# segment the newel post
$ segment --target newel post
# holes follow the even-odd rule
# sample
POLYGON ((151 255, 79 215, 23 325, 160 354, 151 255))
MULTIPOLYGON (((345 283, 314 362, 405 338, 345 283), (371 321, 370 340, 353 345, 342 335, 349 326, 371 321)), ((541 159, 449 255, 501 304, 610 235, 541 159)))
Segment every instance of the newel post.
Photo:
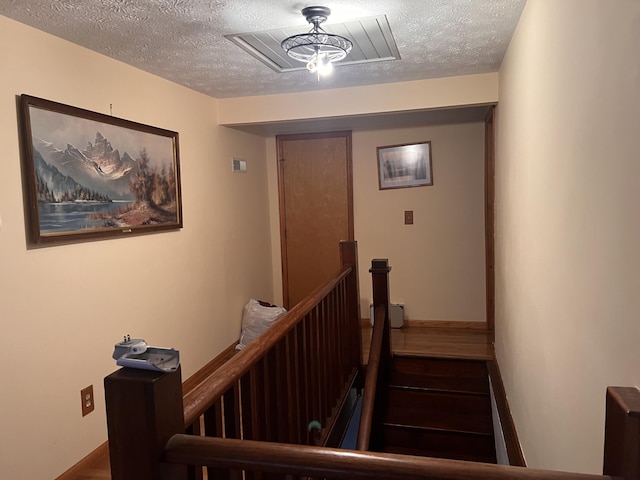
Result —
POLYGON ((123 368, 107 376, 104 380, 110 460, 112 480, 183 480, 187 478, 187 466, 161 464, 161 458, 167 441, 176 433, 184 433, 184 418, 182 388, 180 367, 173 373, 164 373, 153 371, 129 368, 123 368))
POLYGON ((392 353, 391 350, 389 312, 390 297, 389 290, 389 272, 392 270, 388 263, 388 259, 372 259, 370 271, 372 278, 373 298, 374 312, 376 307, 382 305, 385 309, 385 324, 382 348, 382 358, 385 360, 381 366, 383 368, 390 367, 392 353))
POLYGON ((606 395, 606 413, 603 474, 626 480, 640 479, 640 390, 635 387, 608 387, 606 395))

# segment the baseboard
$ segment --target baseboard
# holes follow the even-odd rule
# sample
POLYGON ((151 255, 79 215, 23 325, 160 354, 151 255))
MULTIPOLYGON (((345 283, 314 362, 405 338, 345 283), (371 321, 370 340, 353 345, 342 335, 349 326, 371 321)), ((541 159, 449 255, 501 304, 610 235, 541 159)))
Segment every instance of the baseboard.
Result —
POLYGON ((411 327, 436 328, 456 328, 465 329, 486 330, 487 326, 486 322, 472 321, 462 321, 428 320, 405 320, 404 324, 411 327))
MULTIPOLYGON (((404 320, 404 326, 418 328, 454 328, 478 330, 487 330, 487 323, 479 321, 456 321, 434 320, 404 320)), ((362 318, 360 323, 364 326, 370 325, 370 318, 362 318)))
MULTIPOLYGON (((185 395, 193 389, 237 353, 236 346, 238 342, 234 342, 213 359, 183 382, 183 395, 185 395)), ((104 461, 104 457, 109 455, 108 442, 105 442, 98 447, 65 472, 56 478, 56 480, 77 480, 81 474, 90 469, 97 461, 104 461)))
POLYGON ((198 385, 230 359, 238 352, 235 348, 238 342, 234 342, 213 359, 183 382, 183 395, 185 395, 194 389, 198 385))
POLYGON ((514 422, 512 417, 508 403, 497 360, 495 358, 487 362, 489 376, 504 438, 509 465, 514 466, 526 467, 526 463, 518 437, 514 422))
POLYGON ((108 457, 109 452, 108 447, 108 442, 105 442, 69 469, 56 478, 56 480, 76 480, 79 478, 94 466, 94 464, 105 461, 105 457, 108 457))

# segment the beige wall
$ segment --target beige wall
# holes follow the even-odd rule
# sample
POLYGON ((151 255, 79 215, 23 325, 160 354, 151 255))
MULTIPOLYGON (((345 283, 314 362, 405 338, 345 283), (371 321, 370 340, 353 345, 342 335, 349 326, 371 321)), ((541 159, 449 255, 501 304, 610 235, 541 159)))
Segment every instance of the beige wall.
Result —
POLYGON ((113 346, 126 333, 145 338, 151 344, 180 348, 185 379, 238 337, 242 306, 250 296, 272 297, 268 199, 264 139, 217 126, 217 101, 17 23, 0 16, 1 69, 0 82, 0 220, 0 319, 2 346, 0 350, 0 478, 13 480, 54 478, 106 440, 102 378, 117 368, 111 357, 113 346), (180 134, 184 227, 181 231, 27 250, 23 213, 16 96, 25 93, 108 114, 112 103, 114 116, 176 131, 180 134), (82 419, 79 389, 94 384, 97 410, 82 419), (248 174, 231 174, 231 158, 235 156, 248 160, 248 174))
POLYGON ((219 99, 218 122, 223 125, 247 125, 258 123, 281 122, 333 118, 343 116, 365 115, 451 107, 462 107, 496 103, 498 96, 498 73, 492 73, 430 79, 347 88, 287 94, 219 99))
MULTIPOLYGON (((484 123, 360 131, 353 131, 354 229, 359 251, 361 310, 362 318, 368 318, 371 293, 370 263, 373 258, 388 258, 391 266, 390 289, 392 303, 405 303, 405 318, 416 320, 485 321, 484 207, 484 123), (432 142, 434 186, 380 191, 378 187, 376 146, 403 144, 428 140, 432 142), (414 225, 404 226, 404 210, 414 210, 414 225)), ((278 216, 277 177, 275 151, 275 139, 271 138, 267 148, 272 219, 278 216)), ((281 284, 279 233, 278 223, 272 223, 274 267, 274 287, 277 297, 282 295, 281 284)))
POLYGON ((390 276, 390 295, 392 303, 403 303, 405 307, 405 318, 415 320, 485 321, 484 208, 484 123, 353 132, 353 158, 355 237, 358 242, 360 270, 361 315, 368 319, 371 300, 371 279, 368 271, 373 258, 388 258, 392 269, 390 276), (376 147, 426 141, 431 140, 432 156, 433 186, 387 190, 378 190, 376 147), (404 210, 414 210, 414 225, 404 225, 404 210))
POLYGON ((529 0, 500 72, 500 101, 497 119, 496 240, 496 349, 523 450, 530 466, 596 473, 601 472, 603 449, 604 396, 606 385, 639 385, 640 348, 639 296, 640 243, 638 135, 640 68, 637 47, 640 43, 640 2, 628 0, 562 0, 529 0))

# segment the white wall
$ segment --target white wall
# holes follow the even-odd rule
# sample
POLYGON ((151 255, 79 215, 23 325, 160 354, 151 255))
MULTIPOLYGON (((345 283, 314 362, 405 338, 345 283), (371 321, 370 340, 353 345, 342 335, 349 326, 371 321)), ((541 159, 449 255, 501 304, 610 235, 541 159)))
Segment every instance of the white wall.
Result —
POLYGON ((0 220, 0 322, 2 345, 0 352, 0 478, 13 480, 54 478, 106 440, 102 379, 117 368, 111 357, 114 345, 126 333, 145 338, 150 344, 177 347, 181 352, 184 379, 238 338, 243 303, 252 296, 268 299, 273 296, 264 139, 217 126, 217 101, 0 16, 1 69, 0 82, 0 220), (35 249, 27 249, 22 192, 16 97, 24 93, 107 114, 112 103, 114 116, 179 132, 181 160, 184 228, 180 231, 35 249), (80 389, 93 383, 97 409, 85 418, 81 417, 80 389), (235 155, 248 161, 248 174, 232 174, 230 161, 235 155))
POLYGON ((640 273, 640 214, 638 119, 640 115, 640 55, 640 3, 630 0, 529 0, 500 71, 500 100, 497 118, 496 211, 496 352, 528 466, 595 473, 601 472, 603 451, 604 398, 606 385, 638 385, 640 381, 640 324, 638 320, 640 273))

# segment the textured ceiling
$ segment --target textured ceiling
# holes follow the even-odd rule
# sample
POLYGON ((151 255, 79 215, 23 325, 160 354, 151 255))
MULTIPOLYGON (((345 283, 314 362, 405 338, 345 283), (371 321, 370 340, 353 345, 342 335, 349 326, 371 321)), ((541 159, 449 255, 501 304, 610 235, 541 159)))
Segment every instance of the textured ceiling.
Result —
POLYGON ((11 18, 211 96, 221 98, 356 86, 497 71, 523 8, 526 0, 339 0, 306 3, 294 0, 0 0, 0 14, 11 18), (277 73, 228 40, 225 35, 297 26, 308 26, 300 12, 303 7, 319 4, 332 8, 327 24, 386 14, 402 59, 371 64, 348 65, 335 69, 333 75, 318 80, 306 71, 277 73))

